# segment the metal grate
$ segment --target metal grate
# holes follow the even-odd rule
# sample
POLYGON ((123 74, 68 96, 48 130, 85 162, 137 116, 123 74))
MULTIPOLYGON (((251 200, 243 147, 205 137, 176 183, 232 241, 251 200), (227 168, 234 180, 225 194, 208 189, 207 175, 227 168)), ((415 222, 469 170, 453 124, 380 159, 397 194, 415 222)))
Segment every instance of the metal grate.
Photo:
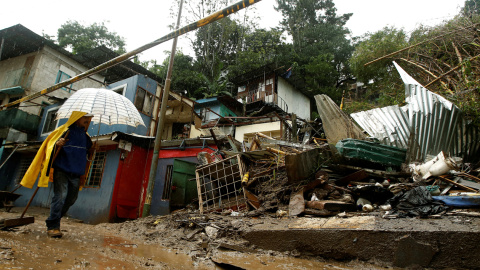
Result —
POLYGON ((199 167, 196 171, 196 176, 199 201, 200 213, 215 211, 221 211, 225 209, 230 209, 236 211, 246 210, 246 200, 241 183, 244 172, 244 165, 239 154, 232 157, 213 163, 199 167))
POLYGON ((85 187, 100 187, 105 163, 106 153, 105 151, 100 151, 95 153, 94 160, 93 160, 89 170, 89 174, 87 178, 87 183, 86 181, 85 187))
POLYGON ((163 200, 170 200, 171 191, 172 181, 173 169, 173 165, 167 165, 166 169, 165 178, 165 183, 163 192, 162 197, 163 200))
POLYGON ((19 165, 17 169, 17 173, 15 179, 15 184, 18 185, 21 181, 27 170, 32 162, 34 158, 34 156, 25 156, 27 157, 22 157, 20 160, 19 165))

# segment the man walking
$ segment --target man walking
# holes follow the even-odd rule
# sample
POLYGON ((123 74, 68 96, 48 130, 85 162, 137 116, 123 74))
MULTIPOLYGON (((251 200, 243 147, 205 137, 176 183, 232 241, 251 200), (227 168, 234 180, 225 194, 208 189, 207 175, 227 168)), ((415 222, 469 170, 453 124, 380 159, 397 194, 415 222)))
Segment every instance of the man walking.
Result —
POLYGON ((86 131, 87 131, 93 115, 80 112, 73 112, 66 124, 61 126, 51 133, 43 143, 23 179, 21 185, 31 188, 39 172, 41 170, 38 186, 48 187, 48 179, 53 177, 53 187, 54 195, 52 199, 50 210, 50 215, 46 221, 48 236, 59 238, 63 235, 60 229, 60 220, 65 215, 68 210, 76 201, 81 184, 80 177, 85 174, 87 162, 87 155, 92 146, 92 142, 86 131))

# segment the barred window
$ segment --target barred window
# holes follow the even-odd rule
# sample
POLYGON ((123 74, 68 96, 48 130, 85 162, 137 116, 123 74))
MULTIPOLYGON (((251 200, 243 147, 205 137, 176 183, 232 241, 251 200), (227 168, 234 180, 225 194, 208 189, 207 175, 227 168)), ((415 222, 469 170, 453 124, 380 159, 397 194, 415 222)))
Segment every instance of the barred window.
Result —
POLYGON ((100 187, 104 169, 106 156, 106 151, 97 151, 90 166, 88 174, 86 179, 85 187, 88 188, 100 187))
POLYGON ((173 169, 173 165, 167 165, 166 170, 165 179, 165 183, 163 192, 162 197, 163 200, 170 200, 171 191, 172 181, 173 169))

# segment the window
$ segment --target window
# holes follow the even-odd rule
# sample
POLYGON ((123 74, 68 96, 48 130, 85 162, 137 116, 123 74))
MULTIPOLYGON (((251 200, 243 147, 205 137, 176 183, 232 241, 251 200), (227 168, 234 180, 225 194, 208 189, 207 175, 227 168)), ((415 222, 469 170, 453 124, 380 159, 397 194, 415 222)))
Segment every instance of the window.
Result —
POLYGON ((106 151, 97 151, 90 166, 90 168, 86 179, 85 187, 87 188, 100 187, 103 174, 106 156, 106 151))
POLYGON ((206 121, 210 120, 214 118, 214 115, 212 118, 212 114, 209 109, 210 108, 204 107, 206 108, 201 108, 200 111, 200 116, 203 122, 208 122, 206 121))
MULTIPOLYGON (((55 84, 62 82, 71 78, 71 76, 64 72, 60 70, 58 71, 57 77, 55 81, 55 84)), ((69 85, 71 86, 65 87, 60 88, 66 91, 69 92, 70 92, 73 84, 69 85)))
POLYGON ((138 86, 134 104, 137 109, 141 112, 149 116, 152 114, 153 105, 154 99, 154 95, 150 93, 144 89, 138 86))
POLYGON ((111 89, 113 91, 121 95, 124 95, 127 85, 128 84, 125 84, 118 86, 111 89))
POLYGON ((173 165, 167 165, 166 170, 165 179, 165 183, 163 192, 162 197, 163 200, 170 200, 171 191, 172 185, 173 165))
POLYGON ((53 108, 55 109, 49 109, 47 112, 45 122, 41 133, 42 135, 43 136, 53 131, 57 126, 58 122, 55 118, 56 115, 55 115, 58 110, 58 108, 53 108))
POLYGON ((17 171, 15 179, 15 184, 18 185, 22 179, 33 160, 34 156, 23 156, 25 157, 21 157, 17 171))

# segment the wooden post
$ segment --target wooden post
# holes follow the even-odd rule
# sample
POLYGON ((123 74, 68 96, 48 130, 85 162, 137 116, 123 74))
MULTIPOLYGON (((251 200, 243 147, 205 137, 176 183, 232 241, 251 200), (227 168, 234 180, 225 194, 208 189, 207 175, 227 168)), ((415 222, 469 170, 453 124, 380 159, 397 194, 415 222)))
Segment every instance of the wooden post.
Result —
POLYGON ((292 140, 294 143, 298 142, 298 137, 297 139, 298 134, 297 133, 297 128, 298 130, 296 121, 297 117, 295 113, 294 115, 292 112, 292 118, 291 116, 292 124, 292 140))

